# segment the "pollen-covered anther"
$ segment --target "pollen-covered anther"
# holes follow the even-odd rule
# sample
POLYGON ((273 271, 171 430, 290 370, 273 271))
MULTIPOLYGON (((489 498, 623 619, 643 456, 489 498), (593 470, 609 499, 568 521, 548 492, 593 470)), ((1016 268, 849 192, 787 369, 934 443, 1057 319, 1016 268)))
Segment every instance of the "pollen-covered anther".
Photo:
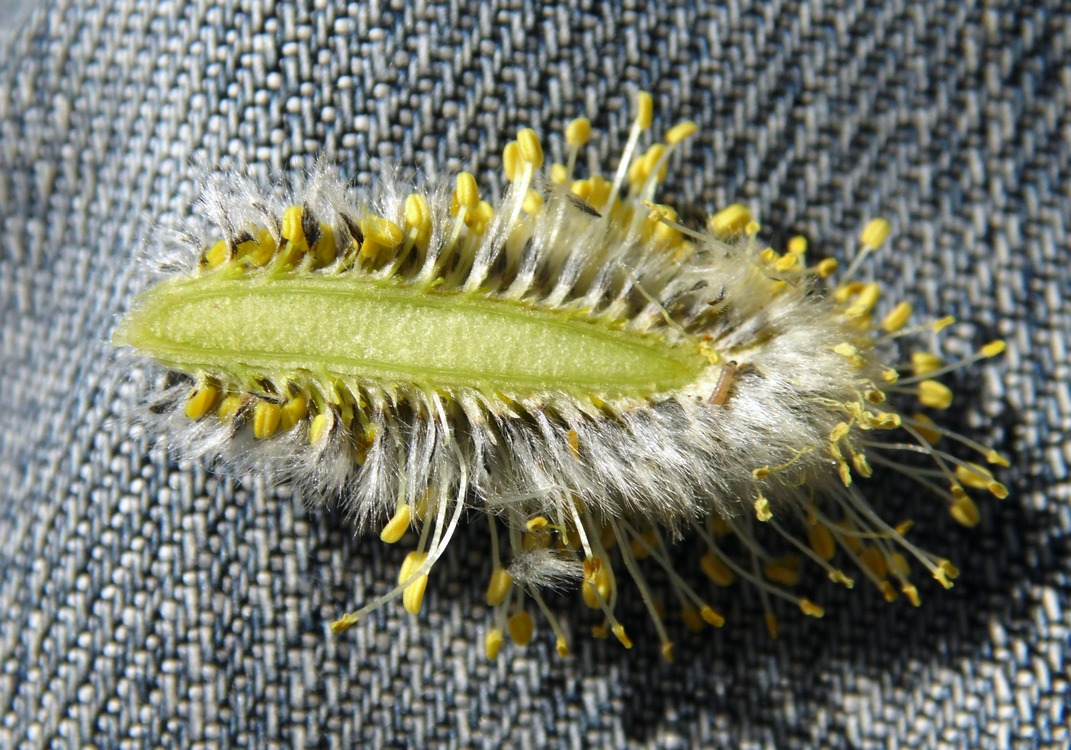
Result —
POLYGON ((980 352, 983 357, 990 358, 998 356, 1006 351, 1007 346, 1005 340, 995 340, 985 345, 981 348, 980 352))
POLYGON ((571 121, 567 126, 565 132, 565 138, 568 145, 574 148, 580 148, 587 144, 591 136, 591 124, 589 119, 585 117, 579 117, 571 121))
POLYGON ((380 539, 387 544, 394 544, 401 540, 409 528, 413 518, 413 507, 407 503, 402 503, 397 509, 391 518, 382 529, 380 535, 380 539))
POLYGON ((522 204, 522 208, 525 213, 529 215, 535 215, 542 209, 544 201, 538 192, 530 188, 526 193, 522 204))
POLYGON ((817 263, 814 267, 815 271, 820 278, 828 278, 835 273, 839 265, 837 260, 833 258, 826 258, 817 263))
POLYGON ((700 568, 704 575, 716 585, 722 587, 726 587, 731 586, 735 579, 735 575, 731 568, 720 558, 712 552, 707 552, 700 559, 700 568))
POLYGON ((953 580, 959 576, 959 569, 948 560, 939 560, 933 572, 933 577, 946 589, 951 589, 953 586, 953 580))
POLYGON ((608 565, 604 564, 599 557, 585 559, 584 565, 585 579, 582 588, 582 597, 586 606, 591 609, 600 609, 610 596, 612 581, 612 573, 608 565))
POLYGON ((334 634, 341 634, 358 622, 359 618, 354 615, 348 613, 343 615, 329 624, 329 627, 334 634))
POLYGON ((645 130, 649 129, 653 121, 653 100, 651 94, 645 91, 639 91, 636 97, 636 114, 634 122, 634 126, 640 130, 645 130))
POLYGON ((964 527, 971 528, 977 526, 980 521, 980 514, 976 504, 966 494, 955 498, 949 508, 949 512, 955 521, 964 527))
POLYGON ((498 567, 493 570, 486 592, 486 602, 488 606, 494 607, 499 605, 504 601, 511 591, 513 581, 511 574, 504 568, 498 567))
POLYGON ((802 598, 797 602, 800 609, 805 615, 816 618, 822 618, 826 610, 814 602, 806 598, 802 598))
POLYGON ((854 298, 851 305, 845 310, 845 314, 849 317, 860 317, 870 312, 880 297, 881 291, 880 286, 876 283, 866 283, 862 287, 854 298))
POLYGON ((633 643, 628 636, 624 627, 624 626, 619 623, 611 626, 611 631, 615 637, 626 649, 630 649, 633 647, 633 643))
POLYGON ((209 268, 215 268, 226 262, 230 256, 230 251, 226 240, 220 239, 203 252, 203 264, 209 268))
POLYGON ((254 436, 258 439, 267 439, 274 435, 279 429, 282 417, 282 405, 271 401, 259 400, 256 404, 253 411, 253 426, 254 436))
POLYGON ((534 624, 533 619, 527 611, 523 610, 519 610, 508 618, 507 629, 511 638, 515 644, 521 647, 525 647, 531 642, 534 632, 534 624))
POLYGON ((894 333, 901 330, 908 321, 913 311, 912 305, 906 301, 901 301, 882 319, 881 324, 882 329, 889 333, 894 333))
POLYGON ((304 216, 304 210, 301 206, 293 205, 284 210, 280 229, 282 237, 290 243, 295 251, 300 253, 309 250, 303 226, 304 216))
POLYGON ((504 634, 500 628, 492 627, 488 632, 485 638, 485 655, 488 660, 495 660, 499 653, 504 642, 504 634))
POLYGON ((398 584, 402 585, 409 581, 404 590, 402 597, 405 610, 414 615, 419 614, 428 581, 428 574, 424 573, 414 577, 416 573, 426 561, 428 556, 427 552, 412 551, 406 557, 399 572, 398 584))
POLYGON ((520 175, 520 170, 522 162, 522 156, 520 144, 516 141, 510 141, 505 145, 502 156, 503 164, 503 170, 508 180, 512 182, 520 175))
POLYGON ((202 383, 191 391, 187 399, 184 410, 185 416, 192 420, 197 420, 209 413, 215 408, 221 394, 217 387, 209 383, 202 383))
POLYGON ((752 221, 752 215, 748 207, 742 204, 733 204, 720 210, 710 217, 707 222, 707 228, 711 233, 720 238, 730 238, 743 233, 745 229, 752 221))
POLYGON ((360 228, 364 238, 361 248, 361 255, 367 258, 373 258, 400 245, 404 237, 403 231, 398 225, 386 218, 374 215, 367 215, 360 220, 360 228))
POLYGON ((529 532, 537 533, 545 530, 551 525, 545 516, 537 516, 526 521, 526 527, 529 532))
POLYGON ((943 367, 945 361, 938 355, 930 352, 918 351, 912 353, 910 358, 913 371, 918 376, 925 376, 943 367))
POLYGON ((891 225, 889 221, 883 218, 876 218, 869 221, 864 227, 860 235, 860 240, 865 248, 876 249, 880 247, 884 244, 891 232, 891 225))
POLYGON ((523 160, 531 165, 532 169, 542 169, 544 158, 542 146, 540 140, 534 130, 528 128, 518 131, 517 141, 520 148, 520 155, 523 160))
POLYGON ((301 394, 297 394, 290 397, 281 407, 280 422, 279 429, 284 432, 288 431, 300 422, 305 419, 308 413, 308 398, 301 394))
POLYGON ((947 409, 951 406, 953 398, 953 393, 948 387, 936 380, 924 380, 918 383, 918 397, 920 402, 925 406, 939 410, 943 410, 947 409))
POLYGON ((772 510, 768 499, 760 493, 754 502, 754 507, 756 518, 761 522, 769 521, 773 516, 772 510))
POLYGON ((689 120, 685 120, 672 127, 666 134, 664 140, 668 145, 675 146, 685 139, 693 135, 698 132, 698 125, 693 121, 689 120))
POLYGON ((228 423, 238 415, 249 401, 249 397, 235 394, 231 394, 223 398, 216 411, 216 416, 220 423, 228 423))
POLYGON ((431 210, 425 197, 416 193, 407 196, 404 206, 404 217, 407 233, 412 237, 415 244, 424 251, 430 240, 432 229, 432 223, 431 210))
POLYGON ((451 215, 456 216, 462 208, 468 211, 474 210, 478 205, 480 200, 478 188, 475 178, 471 173, 461 172, 456 177, 456 186, 452 196, 451 215))

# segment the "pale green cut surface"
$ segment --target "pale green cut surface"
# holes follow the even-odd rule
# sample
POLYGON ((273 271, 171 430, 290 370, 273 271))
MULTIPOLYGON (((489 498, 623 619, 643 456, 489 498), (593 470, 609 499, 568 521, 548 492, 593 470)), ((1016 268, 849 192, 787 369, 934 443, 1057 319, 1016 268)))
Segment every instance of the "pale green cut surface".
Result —
POLYGON ((232 276, 216 273, 164 282, 142 294, 116 330, 113 343, 131 346, 172 368, 195 375, 203 372, 243 382, 256 377, 299 379, 305 377, 440 389, 463 387, 520 395, 543 392, 562 392, 577 396, 638 397, 678 389, 694 381, 709 363, 694 344, 671 345, 659 335, 628 332, 589 318, 478 294, 430 291, 350 275, 232 276))

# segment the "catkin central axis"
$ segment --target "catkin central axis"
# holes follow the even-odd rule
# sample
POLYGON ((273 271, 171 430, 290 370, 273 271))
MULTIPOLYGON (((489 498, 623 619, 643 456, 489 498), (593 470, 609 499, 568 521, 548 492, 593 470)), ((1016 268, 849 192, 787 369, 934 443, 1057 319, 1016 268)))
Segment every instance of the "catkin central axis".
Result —
POLYGON ((696 380, 710 362, 692 342, 672 343, 659 333, 644 334, 612 327, 607 321, 575 313, 548 310, 483 294, 443 292, 344 275, 268 278, 221 278, 211 275, 161 284, 144 295, 135 311, 123 320, 116 339, 148 353, 172 367, 193 374, 201 371, 228 376, 241 382, 258 375, 276 377, 290 373, 377 383, 402 382, 438 389, 463 387, 514 394, 556 392, 605 398, 645 396, 681 388, 696 380))

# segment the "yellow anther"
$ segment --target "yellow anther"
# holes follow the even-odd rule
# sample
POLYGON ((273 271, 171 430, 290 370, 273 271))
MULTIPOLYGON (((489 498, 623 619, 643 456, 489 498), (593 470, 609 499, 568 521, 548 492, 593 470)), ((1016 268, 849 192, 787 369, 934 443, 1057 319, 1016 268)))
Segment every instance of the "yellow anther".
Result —
POLYGON ((563 185, 568 177, 568 172, 565 165, 558 163, 554 163, 551 167, 549 180, 553 183, 559 185, 563 185))
POLYGON ((853 360, 859 357, 858 350, 854 345, 846 342, 842 342, 833 347, 833 351, 846 359, 853 360))
POLYGON ((1011 465, 1009 460, 1003 456, 998 452, 994 450, 991 450, 986 453, 986 459, 987 463, 1004 467, 1008 467, 1011 465))
POLYGON ((901 301, 884 317, 881 323, 882 329, 889 333, 893 333, 901 330, 908 321, 913 311, 912 305, 906 301, 901 301))
POLYGON ((897 382, 899 379, 899 372, 893 368, 886 368, 881 371, 881 377, 884 382, 892 384, 897 382))
POLYGON ((931 324, 931 328, 934 332, 938 332, 952 325, 956 322, 956 318, 953 316, 946 316, 939 319, 931 324))
POLYGON ((789 253, 798 256, 805 255, 808 245, 807 239, 801 235, 797 235, 790 238, 786 248, 789 253))
POLYGON ((725 618, 711 607, 707 605, 703 605, 700 609, 699 614, 702 620, 713 627, 721 628, 725 623, 725 618))
POLYGON ((580 448, 578 432, 574 429, 570 429, 567 434, 567 443, 573 456, 578 459, 580 458, 580 453, 579 448, 580 448))
POLYGON ((680 610, 680 616, 686 628, 692 632, 700 632, 703 628, 703 621, 700 616, 698 610, 693 606, 689 604, 683 604, 680 610))
POLYGON ((766 612, 764 616, 765 623, 769 637, 772 639, 777 639, 779 632, 779 624, 775 615, 771 612, 766 612))
POLYGON ((521 174, 520 166, 521 168, 522 155, 520 145, 517 141, 511 141, 504 146, 503 155, 503 166, 504 172, 508 180, 513 181, 521 174))
POLYGON ((571 121, 567 126, 565 132, 565 138, 568 145, 572 147, 577 148, 584 146, 590 140, 591 134, 591 124, 589 119, 585 117, 578 117, 571 121))
MULTIPOLYGON (((425 573, 420 575, 407 585, 403 593, 403 606, 407 612, 414 615, 420 612, 421 607, 428 581, 428 575, 425 573)), ((403 562, 399 575, 399 585, 411 579, 427 559, 427 553, 414 551, 409 553, 403 562)))
POLYGON ((243 249, 243 257, 248 258, 250 262, 259 267, 265 265, 270 261, 277 249, 277 241, 266 228, 257 231, 257 239, 251 242, 244 243, 239 247, 243 249))
POLYGON ((205 383, 191 390, 185 405, 185 416, 192 420, 200 419, 215 408, 220 395, 219 389, 211 384, 205 383))
POLYGON ((839 285, 833 290, 833 297, 836 302, 844 304, 850 299, 858 294, 863 288, 864 284, 861 282, 851 282, 839 285))
POLYGON ((204 254, 204 262, 207 267, 212 268, 218 267, 226 261, 229 257, 229 249, 226 240, 221 239, 214 243, 204 254))
POLYGON ((570 188, 572 193, 584 201, 590 203, 590 198, 593 192, 593 186, 591 180, 587 179, 582 179, 580 180, 574 180, 570 188))
POLYGON ((860 240, 865 247, 872 249, 877 249, 886 241, 891 231, 891 225, 888 220, 881 218, 876 218, 868 222, 863 229, 860 235, 860 240))
POLYGON ((908 519, 901 522, 894 527, 895 532, 902 536, 907 534, 911 530, 915 524, 914 520, 908 519))
POLYGON ((890 573, 900 578, 907 578, 910 572, 910 567, 908 561, 902 553, 898 552, 893 552, 887 556, 886 560, 890 573))
POLYGON ((529 532, 539 532, 544 530, 549 526, 549 522, 547 518, 543 516, 537 516, 530 519, 526 523, 526 527, 529 532))
POLYGON ((707 228, 713 234, 722 238, 728 238, 742 233, 752 220, 752 215, 748 207, 742 204, 733 204, 715 213, 707 220, 707 228))
POLYGON ((937 425, 930 417, 922 413, 917 413, 913 415, 912 420, 917 423, 913 427, 925 441, 933 446, 941 440, 941 434, 937 425))
POLYGON ((754 508, 757 519, 761 522, 769 521, 773 516, 772 510, 768 499, 760 493, 754 503, 754 508))
POLYGON ((965 527, 970 528, 977 526, 980 520, 980 516, 979 511, 975 503, 968 497, 964 495, 956 499, 951 505, 949 509, 950 514, 956 522, 965 527))
POLYGON ((733 571, 716 555, 712 552, 707 552, 700 560, 700 567, 703 573, 715 584, 722 587, 729 587, 733 582, 735 577, 733 571))
POLYGON ((409 528, 411 522, 413 517, 413 509, 410 504, 406 503, 399 506, 391 518, 383 528, 380 535, 380 539, 387 544, 394 544, 401 540, 409 528))
POLYGON ((826 526, 820 524, 816 524, 807 528, 808 541, 810 546, 817 556, 823 560, 827 561, 831 560, 836 551, 835 544, 832 534, 826 526))
POLYGON ((641 130, 647 130, 651 126, 653 119, 653 100, 651 94, 645 91, 641 91, 637 93, 636 102, 636 110, 635 125, 641 130))
POLYGON ((320 235, 313 249, 313 256, 318 267, 324 267, 333 263, 336 258, 337 252, 335 236, 333 228, 327 224, 319 224, 320 235))
POLYGON ((685 120, 672 127, 666 134, 665 138, 665 142, 670 145, 675 145, 698 132, 698 125, 693 121, 689 120, 685 120))
POLYGON ((627 649, 631 649, 633 645, 626 632, 624 626, 619 623, 611 626, 611 631, 617 640, 627 649))
POLYGON ((667 641, 662 643, 661 648, 662 658, 668 663, 673 663, 674 659, 673 651, 674 645, 672 642, 667 641))
MULTIPOLYGON (((592 572, 587 573, 585 581, 582 587, 582 597, 586 606, 592 609, 600 609, 600 600, 604 602, 610 597, 612 575, 608 565, 598 565, 592 572)), ((584 561, 586 569, 588 561, 584 561)), ((596 561, 600 558, 591 558, 596 561)))
POLYGON ((838 442, 848 435, 850 431, 850 426, 844 422, 839 422, 830 433, 830 440, 835 443, 838 442))
POLYGON ((868 388, 865 392, 864 397, 869 403, 877 405, 884 404, 887 398, 885 392, 875 388, 868 388))
POLYGON ((531 642, 534 631, 534 625, 532 617, 528 612, 522 610, 515 613, 508 619, 507 626, 508 631, 511 638, 517 645, 522 647, 526 646, 531 642))
POLYGON ((943 410, 949 408, 953 399, 952 391, 948 387, 936 380, 924 380, 919 383, 919 401, 924 405, 934 409, 943 410))
POLYGON ((864 478, 872 477, 873 471, 868 462, 865 453, 860 452, 852 455, 852 465, 857 474, 864 478))
POLYGON ((987 469, 975 463, 971 463, 966 466, 960 465, 955 468, 955 475, 958 481, 967 486, 976 489, 987 489, 989 484, 994 480, 992 473, 987 469))
POLYGON ((261 400, 254 406, 253 423, 254 436, 259 439, 269 438, 277 432, 281 422, 282 408, 279 404, 261 400))
POLYGON ((556 639, 556 650, 560 658, 565 658, 571 655, 571 651, 567 642, 564 638, 560 637, 556 639))
POLYGON ((897 592, 891 583, 886 580, 881 580, 878 585, 879 589, 882 593, 884 598, 887 602, 893 602, 897 597, 897 592))
POLYGON ((767 247, 759 254, 760 261, 767 265, 773 265, 782 257, 771 247, 767 247))
POLYGON ((744 228, 744 231, 747 236, 753 238, 757 236, 761 231, 761 225, 758 221, 752 220, 747 223, 744 228))
POLYGON ((329 416, 329 413, 325 412, 317 415, 312 419, 309 428, 308 439, 311 445, 317 443, 327 435, 333 422, 333 418, 329 416))
POLYGON ((834 569, 829 572, 828 576, 830 580, 851 590, 854 586, 854 580, 846 575, 840 569, 834 569))
POLYGON ((877 283, 870 282, 864 285, 850 306, 846 309, 845 314, 850 317, 856 317, 864 315, 870 312, 878 300, 881 292, 880 287, 877 283))
POLYGON ((360 228, 367 242, 369 240, 385 248, 394 248, 402 242, 404 234, 401 228, 393 222, 385 218, 374 215, 367 215, 360 220, 360 228))
POLYGON ((752 470, 752 476, 754 480, 759 481, 764 479, 772 473, 773 469, 768 466, 764 466, 752 470))
POLYGON ((788 253, 778 259, 774 265, 776 271, 784 273, 788 272, 796 268, 800 260, 796 254, 788 253))
POLYGON ((801 610, 805 615, 816 618, 820 618, 824 616, 825 612, 823 608, 810 600, 802 597, 798 602, 798 604, 801 610))
POLYGON ((932 575, 945 589, 949 589, 953 587, 953 580, 959 576, 959 570, 949 560, 940 560, 932 575))
POLYGON ((912 367, 916 375, 923 376, 930 374, 943 366, 944 362, 942 358, 934 353, 920 351, 911 353, 911 361, 912 367))
POLYGON ((298 394, 288 399, 281 409, 280 424, 280 430, 285 432, 291 429, 308 415, 308 400, 304 395, 298 394))
POLYGON ((285 209, 282 217, 281 226, 281 234, 283 238, 293 244, 296 249, 304 251, 308 249, 306 237, 303 228, 304 211, 301 206, 292 205, 285 209))
POLYGON ((504 636, 500 628, 492 628, 487 634, 485 638, 485 652, 487 660, 495 660, 499 653, 504 642, 504 636))
POLYGON ((543 205, 543 199, 537 191, 529 189, 525 195, 522 205, 524 212, 529 215, 533 215, 539 212, 543 205))
POLYGON ((460 172, 456 177, 456 186, 453 195, 453 199, 457 202, 458 206, 467 210, 475 209, 480 200, 478 188, 475 177, 471 173, 465 172, 460 172))
POLYGON ((790 556, 780 560, 767 562, 764 566, 763 571, 767 579, 786 586, 793 586, 798 585, 801 576, 799 567, 800 561, 798 557, 790 556))
POLYGON ((860 563, 873 574, 876 578, 884 578, 888 572, 888 567, 884 556, 878 548, 873 546, 867 546, 859 555, 860 563))
POLYGON ((217 410, 216 415, 220 422, 225 423, 231 420, 240 411, 247 401, 245 397, 234 395, 229 395, 222 400, 217 410))
POLYGON ((999 499, 1005 499, 1009 495, 1009 491, 1007 487, 1001 483, 996 481, 993 481, 988 484, 986 489, 994 496, 999 499))
POLYGON ((968 497, 966 491, 958 482, 953 482, 950 486, 950 491, 952 496, 956 499, 968 497))
POLYGON ((981 348, 981 353, 983 356, 988 358, 998 356, 1005 352, 1007 346, 1005 340, 995 340, 985 345, 981 348))
POLYGON ((520 155, 523 160, 531 165, 533 169, 540 169, 543 164, 544 157, 541 143, 535 131, 529 128, 525 128, 518 132, 517 141, 520 148, 520 155))
POLYGON ((922 604, 918 592, 917 587, 909 583, 904 583, 901 587, 901 591, 908 599, 913 606, 918 607, 922 604))
POLYGON ((842 460, 838 462, 838 475, 842 483, 846 487, 851 486, 852 480, 851 471, 849 465, 844 461, 842 460))
POLYGON ((493 570, 486 593, 486 602, 488 606, 497 606, 505 600, 511 590, 512 582, 512 576, 505 568, 499 567, 493 570))
POLYGON ((820 278, 828 278, 834 273, 835 273, 838 267, 838 261, 833 258, 827 258, 820 261, 815 267, 816 272, 820 278))
POLYGON ((358 617, 348 613, 333 621, 328 625, 334 634, 340 634, 358 622, 358 617))
POLYGON ((407 196, 404 205, 404 214, 406 226, 417 231, 418 235, 426 237, 430 235, 431 229, 431 210, 426 198, 420 194, 413 193, 407 196))

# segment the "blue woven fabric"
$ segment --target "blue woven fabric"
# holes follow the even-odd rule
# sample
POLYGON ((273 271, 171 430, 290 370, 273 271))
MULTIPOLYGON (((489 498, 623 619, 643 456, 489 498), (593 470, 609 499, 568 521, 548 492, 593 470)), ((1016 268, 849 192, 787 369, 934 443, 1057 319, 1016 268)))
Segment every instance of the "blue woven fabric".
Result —
POLYGON ((810 2, 642 3, 391 3, 179 0, 156 3, 63 0, 9 15, 0 38, 0 747, 826 747, 1068 747, 1071 743, 1071 510, 1067 469, 1071 454, 1071 12, 1064 2, 810 2), (759 604, 730 589, 718 602, 730 620, 724 630, 679 638, 677 664, 663 665, 641 610, 630 611, 636 649, 578 637, 575 658, 560 660, 545 627, 531 646, 484 660, 483 530, 465 535, 436 569, 419 619, 390 606, 338 638, 324 624, 394 579, 402 552, 353 535, 331 508, 309 511, 290 489, 178 462, 120 419, 127 380, 105 342, 139 275, 134 259, 153 220, 180 214, 197 193, 204 165, 241 158, 266 176, 293 177, 324 152, 355 183, 369 185, 387 168, 435 174, 471 168, 485 185, 501 186, 499 153, 521 126, 552 135, 574 116, 589 115, 600 134, 592 148, 604 165, 621 149, 638 88, 655 93, 657 133, 686 116, 702 127, 675 165, 667 188, 678 201, 705 210, 739 200, 754 208, 774 241, 803 232, 818 252, 846 258, 865 219, 889 216, 895 237, 874 267, 890 289, 925 314, 954 314, 964 322, 944 335, 947 350, 962 353, 999 335, 1008 338, 1006 357, 957 375, 956 427, 1010 455, 1009 499, 981 503, 982 523, 970 532, 953 524, 934 497, 877 496, 891 517, 911 512, 921 541, 955 560, 964 571, 952 592, 926 582, 921 609, 886 604, 877 591, 821 589, 826 618, 785 617, 777 642, 764 636, 759 604))

